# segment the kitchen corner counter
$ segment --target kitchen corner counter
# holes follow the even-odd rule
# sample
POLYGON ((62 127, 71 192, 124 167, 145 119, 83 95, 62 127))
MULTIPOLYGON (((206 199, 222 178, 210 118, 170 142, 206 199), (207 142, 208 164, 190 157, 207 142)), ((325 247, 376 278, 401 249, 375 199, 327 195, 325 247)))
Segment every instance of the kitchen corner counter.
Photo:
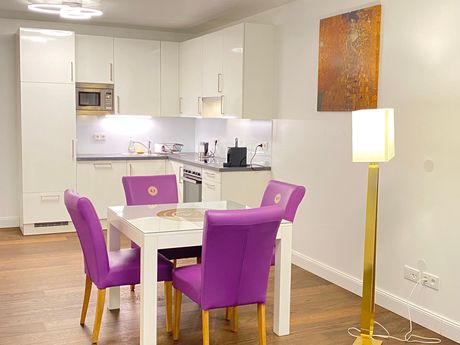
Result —
POLYGON ((272 170, 270 166, 255 164, 253 166, 241 167, 223 167, 224 159, 219 157, 203 160, 199 159, 198 154, 194 153, 176 153, 172 154, 82 154, 77 156, 77 161, 105 161, 128 160, 156 160, 167 159, 207 169, 221 172, 248 171, 267 171, 272 170))

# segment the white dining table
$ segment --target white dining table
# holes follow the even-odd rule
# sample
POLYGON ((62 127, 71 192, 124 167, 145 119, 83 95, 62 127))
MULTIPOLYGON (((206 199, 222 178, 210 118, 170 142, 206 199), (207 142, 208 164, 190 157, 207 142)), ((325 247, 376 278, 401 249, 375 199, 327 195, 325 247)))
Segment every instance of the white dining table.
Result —
MULTIPOLYGON (((108 251, 120 250, 120 234, 124 235, 141 247, 140 312, 140 345, 157 345, 157 280, 157 255, 159 249, 195 246, 202 244, 204 214, 206 210, 215 209, 224 210, 243 209, 247 206, 229 201, 150 205, 142 206, 116 206, 108 208, 108 222, 107 241, 108 251)), ((291 260, 292 240, 292 222, 282 221, 277 235, 276 248, 276 259, 274 285, 274 291, 273 332, 279 336, 289 335, 290 329, 291 260)), ((120 287, 108 288, 108 309, 120 309, 120 287)))

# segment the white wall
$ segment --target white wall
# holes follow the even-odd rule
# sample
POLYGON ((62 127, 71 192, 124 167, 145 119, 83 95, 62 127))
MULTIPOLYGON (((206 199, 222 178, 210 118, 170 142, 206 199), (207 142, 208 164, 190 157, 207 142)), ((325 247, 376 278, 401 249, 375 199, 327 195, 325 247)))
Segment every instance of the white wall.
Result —
POLYGON ((81 34, 88 34, 135 38, 178 41, 188 39, 189 35, 159 31, 139 30, 101 26, 34 21, 7 19, 0 18, 0 157, 1 161, 0 168, 0 227, 17 226, 19 211, 18 186, 18 178, 19 172, 18 167, 17 128, 19 116, 16 107, 18 97, 16 87, 16 32, 20 26, 73 30, 81 34))
POLYGON ((93 117, 83 116, 77 118, 77 150, 78 154, 119 154, 124 152, 128 152, 128 144, 130 140, 140 141, 147 145, 150 139, 152 144, 159 143, 184 143, 183 152, 194 152, 195 146, 195 119, 191 118, 118 118, 93 117), (93 138, 95 133, 103 133, 107 136, 105 141, 97 141, 93 138))
POLYGON ((216 156, 221 157, 226 157, 228 147, 233 147, 235 142, 235 138, 238 137, 239 146, 246 146, 248 149, 248 163, 254 153, 257 145, 265 142, 268 143, 268 149, 264 151, 259 147, 253 161, 254 164, 261 164, 268 165, 271 161, 271 153, 272 121, 257 121, 241 119, 196 119, 195 140, 195 150, 198 151, 200 142, 205 141, 209 142, 211 150, 214 150, 214 140, 218 140, 216 156))
MULTIPOLYGON (((459 303, 460 279, 457 266, 460 261, 460 233, 459 229, 460 181, 459 177, 460 129, 460 37, 456 20, 460 14, 460 2, 453 0, 381 0, 383 10, 379 107, 395 107, 396 125, 396 158, 381 167, 380 189, 377 284, 379 288, 378 302, 405 316, 404 302, 414 284, 403 280, 403 264, 422 268, 441 277, 441 289, 437 292, 426 288, 418 289, 414 297, 417 321, 460 342, 460 312, 459 303)), ((351 164, 351 114, 346 112, 330 113, 316 111, 317 86, 319 19, 369 5, 367 0, 341 0, 313 1, 301 0, 249 19, 258 22, 272 23, 278 26, 279 56, 279 119, 274 122, 273 169, 276 178, 305 185, 308 191, 297 217, 294 235, 295 262, 357 293, 361 279, 367 173, 366 164, 351 164)))

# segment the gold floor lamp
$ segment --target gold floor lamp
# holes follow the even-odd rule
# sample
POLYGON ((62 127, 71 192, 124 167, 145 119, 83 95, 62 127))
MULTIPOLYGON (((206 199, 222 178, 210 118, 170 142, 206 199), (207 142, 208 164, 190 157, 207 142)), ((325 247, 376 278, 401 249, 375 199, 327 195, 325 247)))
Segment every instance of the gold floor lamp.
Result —
POLYGON ((379 167, 379 162, 386 162, 390 160, 394 157, 394 109, 367 109, 352 112, 352 140, 353 162, 368 162, 368 182, 366 216, 365 232, 363 282, 361 314, 361 334, 355 341, 353 345, 380 345, 382 341, 373 339, 375 303, 375 285, 376 251, 377 223, 379 167))

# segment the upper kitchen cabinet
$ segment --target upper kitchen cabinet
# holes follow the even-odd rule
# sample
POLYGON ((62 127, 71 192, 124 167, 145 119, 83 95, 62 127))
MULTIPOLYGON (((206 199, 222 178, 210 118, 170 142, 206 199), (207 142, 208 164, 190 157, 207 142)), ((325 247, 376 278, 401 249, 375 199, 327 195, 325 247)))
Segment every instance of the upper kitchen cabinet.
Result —
POLYGON ((160 116, 160 71, 161 49, 159 41, 117 38, 114 39, 114 64, 115 98, 115 106, 117 114, 128 115, 145 115, 160 116))
POLYGON ((76 47, 76 82, 93 83, 113 83, 114 74, 113 67, 114 60, 113 56, 114 52, 114 41, 113 37, 94 36, 86 35, 76 35, 75 41, 76 47))
POLYGON ((20 81, 25 82, 75 83, 74 61, 75 57, 75 33, 68 31, 52 30, 29 28, 19 28, 20 71, 20 81))
POLYGON ((201 115, 202 83, 203 41, 201 37, 180 43, 179 75, 180 77, 180 113, 187 116, 194 116, 201 115))
POLYGON ((177 116, 179 113, 179 42, 168 42, 162 41, 161 44, 161 116, 177 116))
POLYGON ((202 37, 203 47, 203 53, 202 66, 203 70, 202 74, 203 76, 202 83, 203 81, 202 93, 203 97, 220 97, 222 90, 223 60, 223 55, 224 39, 222 31, 218 31, 202 37))

